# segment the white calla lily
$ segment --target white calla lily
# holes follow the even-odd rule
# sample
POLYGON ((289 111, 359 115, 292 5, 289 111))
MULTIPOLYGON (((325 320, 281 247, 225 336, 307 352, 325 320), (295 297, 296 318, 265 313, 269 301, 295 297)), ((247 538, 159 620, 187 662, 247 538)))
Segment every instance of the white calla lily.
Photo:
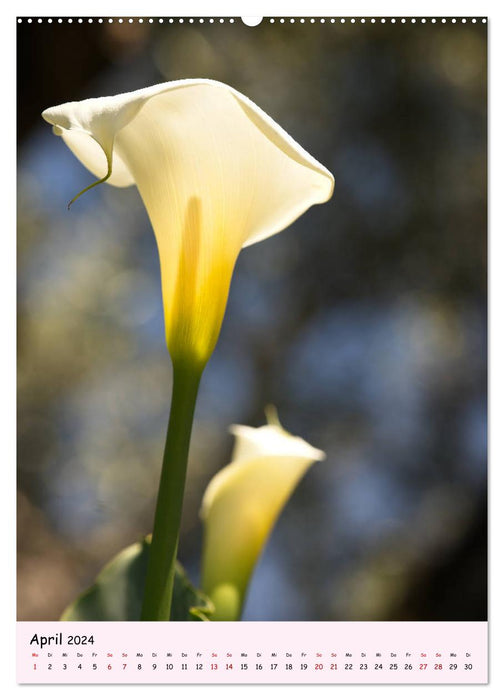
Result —
POLYGON ((279 515, 298 483, 313 463, 325 459, 325 454, 299 437, 292 436, 277 424, 270 424, 259 428, 243 426, 232 426, 231 431, 237 438, 231 463, 215 475, 209 484, 203 498, 201 516, 204 522, 204 539, 202 569, 202 588, 215 605, 214 620, 239 620, 250 578, 257 560, 279 515))
POLYGON ((224 313, 233 269, 241 248, 270 236, 285 228, 313 204, 325 202, 332 196, 334 177, 254 103, 231 87, 215 81, 199 79, 175 81, 120 95, 68 103, 45 110, 42 115, 81 161, 99 180, 88 188, 105 181, 120 187, 136 184, 146 207, 155 233, 160 257, 167 343, 174 362, 180 358, 203 366, 215 347, 224 313))
MULTIPOLYGON (((66 103, 43 111, 43 116, 85 166, 99 178, 81 193, 103 182, 120 187, 136 184, 145 205, 156 237, 160 259, 166 337, 173 364, 173 393, 142 610, 142 620, 169 619, 190 436, 199 381, 204 367, 216 344, 225 310, 234 265, 241 248, 268 237, 285 228, 313 204, 325 202, 332 196, 334 177, 256 105, 234 89, 219 82, 201 79, 170 82, 117 96, 66 103)), ((288 495, 278 478, 278 494, 288 495)), ((266 502, 278 503, 278 497, 264 497, 266 502)), ((263 529, 268 517, 260 514, 263 529)))

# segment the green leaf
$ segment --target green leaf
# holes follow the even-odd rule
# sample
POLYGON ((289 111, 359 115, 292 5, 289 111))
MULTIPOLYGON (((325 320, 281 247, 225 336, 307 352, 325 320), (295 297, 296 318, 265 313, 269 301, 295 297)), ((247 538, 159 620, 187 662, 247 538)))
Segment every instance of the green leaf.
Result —
MULTIPOLYGON (((123 550, 110 561, 97 576, 95 583, 66 608, 61 618, 62 621, 139 621, 140 617, 150 543, 150 535, 141 541, 130 546, 123 550)), ((192 585, 183 568, 177 561, 176 565, 171 614, 171 621, 205 621, 209 619, 208 615, 213 612, 213 605, 209 599, 192 585)))

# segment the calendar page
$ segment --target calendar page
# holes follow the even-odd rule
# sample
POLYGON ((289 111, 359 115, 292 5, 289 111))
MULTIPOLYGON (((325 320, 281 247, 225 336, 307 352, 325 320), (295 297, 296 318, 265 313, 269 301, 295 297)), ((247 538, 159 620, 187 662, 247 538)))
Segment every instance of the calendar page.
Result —
POLYGON ((18 212, 18 276, 17 682, 23 684, 486 684, 487 677, 487 20, 485 16, 291 16, 17 16, 18 212))

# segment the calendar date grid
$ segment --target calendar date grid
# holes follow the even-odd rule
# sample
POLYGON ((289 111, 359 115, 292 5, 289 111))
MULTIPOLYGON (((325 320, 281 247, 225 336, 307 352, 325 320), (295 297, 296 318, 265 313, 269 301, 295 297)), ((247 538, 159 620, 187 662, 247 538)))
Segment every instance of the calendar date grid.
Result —
POLYGON ((100 653, 91 651, 81 652, 32 652, 32 670, 64 671, 71 670, 110 671, 127 673, 142 672, 156 672, 160 674, 174 672, 249 672, 330 672, 378 672, 383 671, 396 672, 427 671, 470 672, 475 669, 471 652, 412 652, 375 651, 285 652, 243 651, 239 652, 221 651, 130 651, 100 653))

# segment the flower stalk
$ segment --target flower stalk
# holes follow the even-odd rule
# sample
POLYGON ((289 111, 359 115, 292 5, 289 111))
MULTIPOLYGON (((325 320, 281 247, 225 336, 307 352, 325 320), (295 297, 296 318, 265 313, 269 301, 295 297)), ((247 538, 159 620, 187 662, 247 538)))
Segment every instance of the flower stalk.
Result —
POLYGON ((145 621, 170 620, 174 575, 178 544, 190 440, 196 399, 203 368, 198 364, 179 361, 173 363, 173 392, 158 494, 141 617, 145 621))

